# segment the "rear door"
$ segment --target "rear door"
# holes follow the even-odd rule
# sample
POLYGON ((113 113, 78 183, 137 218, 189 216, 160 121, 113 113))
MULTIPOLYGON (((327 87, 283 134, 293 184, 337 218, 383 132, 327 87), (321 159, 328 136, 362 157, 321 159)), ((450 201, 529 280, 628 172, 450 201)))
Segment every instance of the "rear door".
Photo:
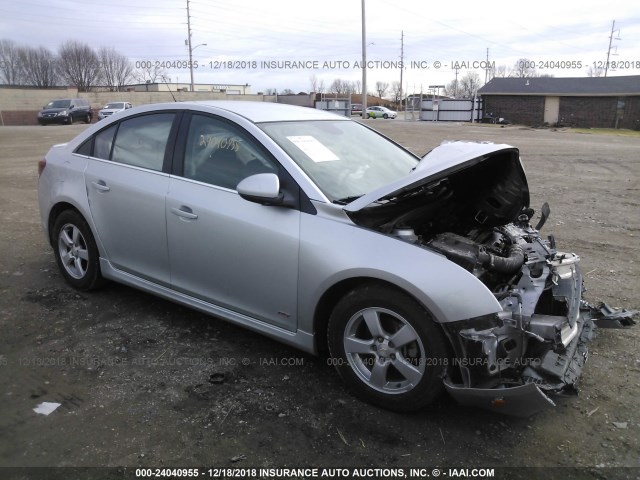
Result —
POLYGON ((176 112, 160 112, 133 117, 122 121, 98 133, 94 139, 93 154, 89 161, 85 174, 86 187, 92 216, 107 257, 114 267, 143 278, 168 286, 170 281, 165 212, 165 198, 169 184, 168 168, 172 146, 170 139, 177 116, 176 112))

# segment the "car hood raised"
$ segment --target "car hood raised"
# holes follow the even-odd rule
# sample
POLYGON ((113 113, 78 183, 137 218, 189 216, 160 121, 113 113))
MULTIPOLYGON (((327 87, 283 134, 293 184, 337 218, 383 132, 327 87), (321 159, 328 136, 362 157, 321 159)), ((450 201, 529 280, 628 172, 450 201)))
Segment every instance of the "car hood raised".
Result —
POLYGON ((408 175, 362 196, 342 208, 356 224, 389 233, 396 228, 410 227, 422 232, 467 232, 475 228, 495 228, 515 221, 529 208, 529 191, 525 174, 520 161, 518 149, 508 145, 483 143, 454 142, 441 145, 428 153, 408 175))
MULTIPOLYGON (((500 154, 505 153, 505 161, 517 158, 519 163, 519 152, 517 148, 506 144, 465 142, 447 142, 435 148, 422 157, 421 161, 407 176, 383 186, 362 196, 343 207, 346 212, 356 212, 376 202, 380 202, 400 196, 430 182, 436 181, 453 173, 478 165, 491 158, 495 158, 500 154)), ((528 189, 523 196, 523 206, 528 206, 529 200, 528 189)), ((520 164, 520 170, 524 178, 524 172, 520 164)))

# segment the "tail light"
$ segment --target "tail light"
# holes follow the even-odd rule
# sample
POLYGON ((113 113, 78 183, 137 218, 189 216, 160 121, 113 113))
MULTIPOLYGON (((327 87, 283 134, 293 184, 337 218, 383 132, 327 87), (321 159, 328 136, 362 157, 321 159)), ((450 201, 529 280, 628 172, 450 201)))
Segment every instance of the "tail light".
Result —
POLYGON ((46 159, 44 158, 38 161, 38 176, 40 176, 45 168, 46 166, 46 159))

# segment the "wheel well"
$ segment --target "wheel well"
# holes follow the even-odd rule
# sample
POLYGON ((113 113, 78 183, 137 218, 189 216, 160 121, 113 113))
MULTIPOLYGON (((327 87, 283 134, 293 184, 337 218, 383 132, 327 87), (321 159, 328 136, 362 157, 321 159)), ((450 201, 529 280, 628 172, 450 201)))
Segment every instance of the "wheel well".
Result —
POLYGON ((330 316, 335 306, 347 293, 356 288, 365 285, 371 285, 376 284, 391 288, 415 298, 410 294, 396 285, 383 280, 369 277, 358 277, 344 280, 334 285, 324 293, 317 305, 314 317, 314 336, 318 353, 323 356, 328 354, 327 336, 328 322, 330 316))
POLYGON ((62 202, 55 205, 51 210, 49 214, 48 225, 49 242, 53 247, 55 244, 55 240, 53 236, 53 227, 59 215, 63 212, 69 210, 73 210, 82 215, 76 207, 69 203, 62 202))

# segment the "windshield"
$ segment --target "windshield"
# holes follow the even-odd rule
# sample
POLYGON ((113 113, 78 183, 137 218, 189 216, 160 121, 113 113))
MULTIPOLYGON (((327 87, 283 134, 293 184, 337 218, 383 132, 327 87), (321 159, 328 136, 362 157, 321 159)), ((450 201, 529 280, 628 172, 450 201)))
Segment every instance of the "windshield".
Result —
POLYGON ((123 109, 124 107, 124 103, 120 102, 115 102, 117 103, 109 103, 103 108, 108 109, 123 109))
POLYGON ((409 174, 420 160, 415 156, 374 131, 356 122, 348 121, 299 121, 266 123, 259 125, 305 172, 331 201, 338 203, 346 203, 373 190, 409 174))
POLYGON ((48 103, 45 108, 68 108, 70 105, 70 100, 55 100, 48 103))

